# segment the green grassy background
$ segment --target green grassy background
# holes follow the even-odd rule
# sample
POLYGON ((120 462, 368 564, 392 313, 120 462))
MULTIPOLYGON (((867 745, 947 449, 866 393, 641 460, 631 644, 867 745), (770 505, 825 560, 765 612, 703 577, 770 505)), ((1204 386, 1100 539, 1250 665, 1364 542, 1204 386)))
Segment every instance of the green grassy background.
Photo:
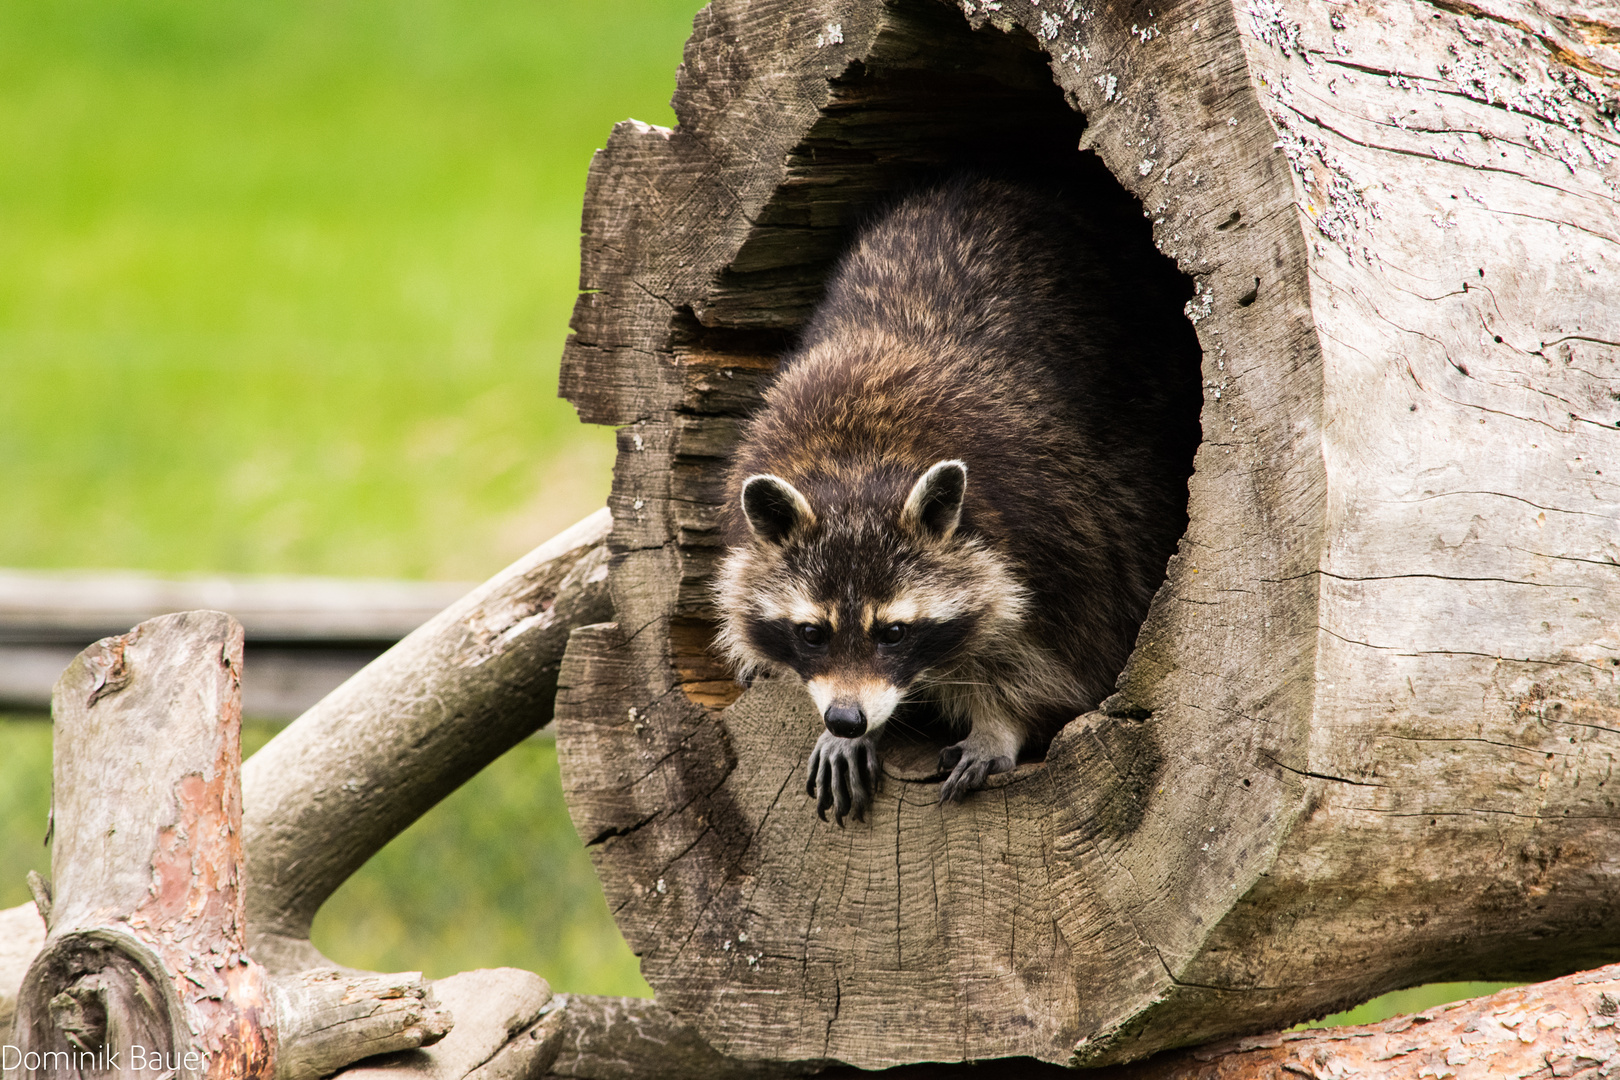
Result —
MULTIPOLYGON (((670 123, 667 100, 697 0, 599 0, 587 5, 518 0, 293 0, 273 5, 199 0, 8 0, 0 9, 0 566, 127 567, 166 572, 301 573, 478 580, 604 501, 611 435, 582 428, 555 394, 557 361, 576 287, 579 212, 589 156, 622 117, 670 123)), ((332 958, 358 967, 443 974, 497 963, 532 968, 570 992, 646 993, 563 810, 553 748, 531 741, 511 752, 377 855, 320 913, 314 938, 332 958)), ((24 872, 48 869, 49 725, 40 717, 0 717, 0 908, 25 902, 24 872)), ((1424 989, 1361 1007, 1355 1021, 1482 991, 1471 985, 1424 989)), ((249 723, 243 744, 255 750, 274 729, 249 723)))
MULTIPOLYGON (((557 363, 577 285, 579 215, 588 161, 618 119, 673 122, 667 99, 698 0, 599 0, 587 6, 525 0, 294 0, 272 5, 196 0, 10 0, 0 17, 0 565, 480 579, 602 503, 609 483, 611 432, 583 428, 556 394, 557 363)), ((335 958, 358 966, 442 975, 474 966, 514 963, 578 992, 646 993, 562 807, 553 748, 526 742, 406 833, 333 898, 316 923, 316 939, 335 958)), ((49 783, 49 729, 37 717, 0 721, 0 906, 24 901, 23 873, 49 864, 41 844, 49 783)), ((246 746, 262 744, 269 729, 250 724, 246 746)))
POLYGON ((577 282, 579 209, 589 157, 619 118, 672 122, 667 98, 698 0, 597 0, 588 6, 524 0, 295 0, 275 6, 199 0, 13 0, 0 6, 0 465, 0 565, 40 567, 128 566, 171 571, 292 572, 478 580, 604 499, 611 435, 582 429, 556 394, 556 364, 577 282))

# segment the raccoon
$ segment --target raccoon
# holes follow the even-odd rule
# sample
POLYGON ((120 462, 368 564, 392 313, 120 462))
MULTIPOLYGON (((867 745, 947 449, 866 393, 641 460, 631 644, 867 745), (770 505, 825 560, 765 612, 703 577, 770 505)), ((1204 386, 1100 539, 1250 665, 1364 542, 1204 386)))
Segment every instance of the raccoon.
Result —
POLYGON ((960 177, 902 199, 860 233, 830 280, 823 299, 743 433, 728 475, 727 549, 713 591, 722 623, 717 640, 745 682, 763 671, 801 679, 825 725, 810 759, 806 786, 819 816, 863 820, 882 779, 880 736, 900 707, 919 702, 947 724, 955 741, 940 753, 940 802, 957 801, 1044 746, 1062 726, 1110 693, 1186 521, 1187 480, 1199 434, 1198 345, 1180 308, 1188 293, 1151 251, 1133 258, 1145 239, 1093 224, 1059 194, 983 177, 960 177))

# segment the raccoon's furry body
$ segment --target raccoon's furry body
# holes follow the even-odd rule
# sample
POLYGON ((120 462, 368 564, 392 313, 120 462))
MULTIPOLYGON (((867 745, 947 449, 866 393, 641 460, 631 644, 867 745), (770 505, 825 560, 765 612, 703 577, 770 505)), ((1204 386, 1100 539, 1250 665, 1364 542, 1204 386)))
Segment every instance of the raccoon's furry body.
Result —
POLYGON ((879 780, 876 734, 902 700, 930 700, 965 738, 942 754, 942 799, 956 799, 1048 741, 1061 726, 1109 693, 1185 523, 1186 481, 1197 437, 1198 375, 1184 360, 1197 347, 1162 268, 1127 260, 1119 237, 1087 225, 1059 199, 990 179, 959 179, 903 200, 860 235, 829 283, 825 297, 743 435, 729 475, 729 548, 716 585, 723 646, 743 676, 762 668, 802 677, 828 725, 812 758, 808 787, 824 810, 862 815, 879 780))

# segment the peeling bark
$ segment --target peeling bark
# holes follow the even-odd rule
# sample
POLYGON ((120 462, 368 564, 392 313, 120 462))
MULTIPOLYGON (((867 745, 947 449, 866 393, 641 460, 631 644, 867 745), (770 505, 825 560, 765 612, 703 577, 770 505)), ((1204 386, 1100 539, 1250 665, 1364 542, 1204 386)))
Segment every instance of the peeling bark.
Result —
POLYGON ((22 980, 14 1024, 15 1060, 7 1063, 7 1078, 61 1078, 109 1074, 168 1074, 183 1078, 314 1078, 299 1043, 307 1039, 327 1072, 364 1054, 430 1042, 444 1033, 449 1021, 413 975, 364 982, 333 973, 334 993, 280 989, 248 952, 245 939, 240 770, 241 626, 222 612, 190 612, 148 620, 122 636, 104 639, 82 652, 59 680, 54 697, 52 882, 31 881, 49 933, 22 980), (335 1049, 334 1025, 362 1009, 380 1018, 343 1049, 335 1049), (405 1011, 382 1003, 415 999, 405 1011))
MULTIPOLYGON (((154 1052, 183 1077, 267 1076, 276 1040, 266 972, 246 955, 243 939, 239 775, 241 628, 228 615, 198 612, 152 619, 123 636, 105 639, 81 653, 57 683, 54 699, 52 883, 44 896, 49 936, 28 970, 19 997, 15 1028, 21 1053, 129 1054, 135 1045, 154 1052)), ((68 1078, 85 1070, 63 1064, 31 1075, 68 1078)))
POLYGON ((1229 1041, 1169 1055, 1136 1066, 1098 1071, 1096 1080, 1293 1080, 1297 1077, 1354 1077, 1369 1080, 1421 1080, 1432 1077, 1453 1080, 1525 1080, 1555 1077, 1605 1077, 1620 1069, 1620 1046, 1614 1027, 1620 1008, 1620 966, 1611 966, 1536 985, 1523 987, 1374 1024, 1282 1033, 1229 1041))

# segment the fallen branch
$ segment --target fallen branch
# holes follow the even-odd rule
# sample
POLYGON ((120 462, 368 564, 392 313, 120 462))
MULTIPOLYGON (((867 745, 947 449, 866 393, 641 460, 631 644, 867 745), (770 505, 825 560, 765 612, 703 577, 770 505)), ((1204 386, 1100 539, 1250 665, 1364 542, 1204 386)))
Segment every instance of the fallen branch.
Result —
POLYGON ((362 1062, 343 1072, 344 1080, 524 1080, 544 1076, 557 1054, 561 1033, 555 1018, 557 1002, 545 980, 529 972, 506 968, 461 973, 433 983, 435 995, 462 1018, 450 1035, 432 1047, 396 1053, 362 1062))
POLYGON ((251 886, 247 899, 248 947, 271 971, 286 972, 330 965, 308 941, 310 923, 325 900, 387 842, 493 760, 551 720, 560 659, 572 629, 611 619, 605 539, 612 520, 604 508, 553 538, 413 632, 287 727, 247 762, 243 770, 244 840, 251 886))

